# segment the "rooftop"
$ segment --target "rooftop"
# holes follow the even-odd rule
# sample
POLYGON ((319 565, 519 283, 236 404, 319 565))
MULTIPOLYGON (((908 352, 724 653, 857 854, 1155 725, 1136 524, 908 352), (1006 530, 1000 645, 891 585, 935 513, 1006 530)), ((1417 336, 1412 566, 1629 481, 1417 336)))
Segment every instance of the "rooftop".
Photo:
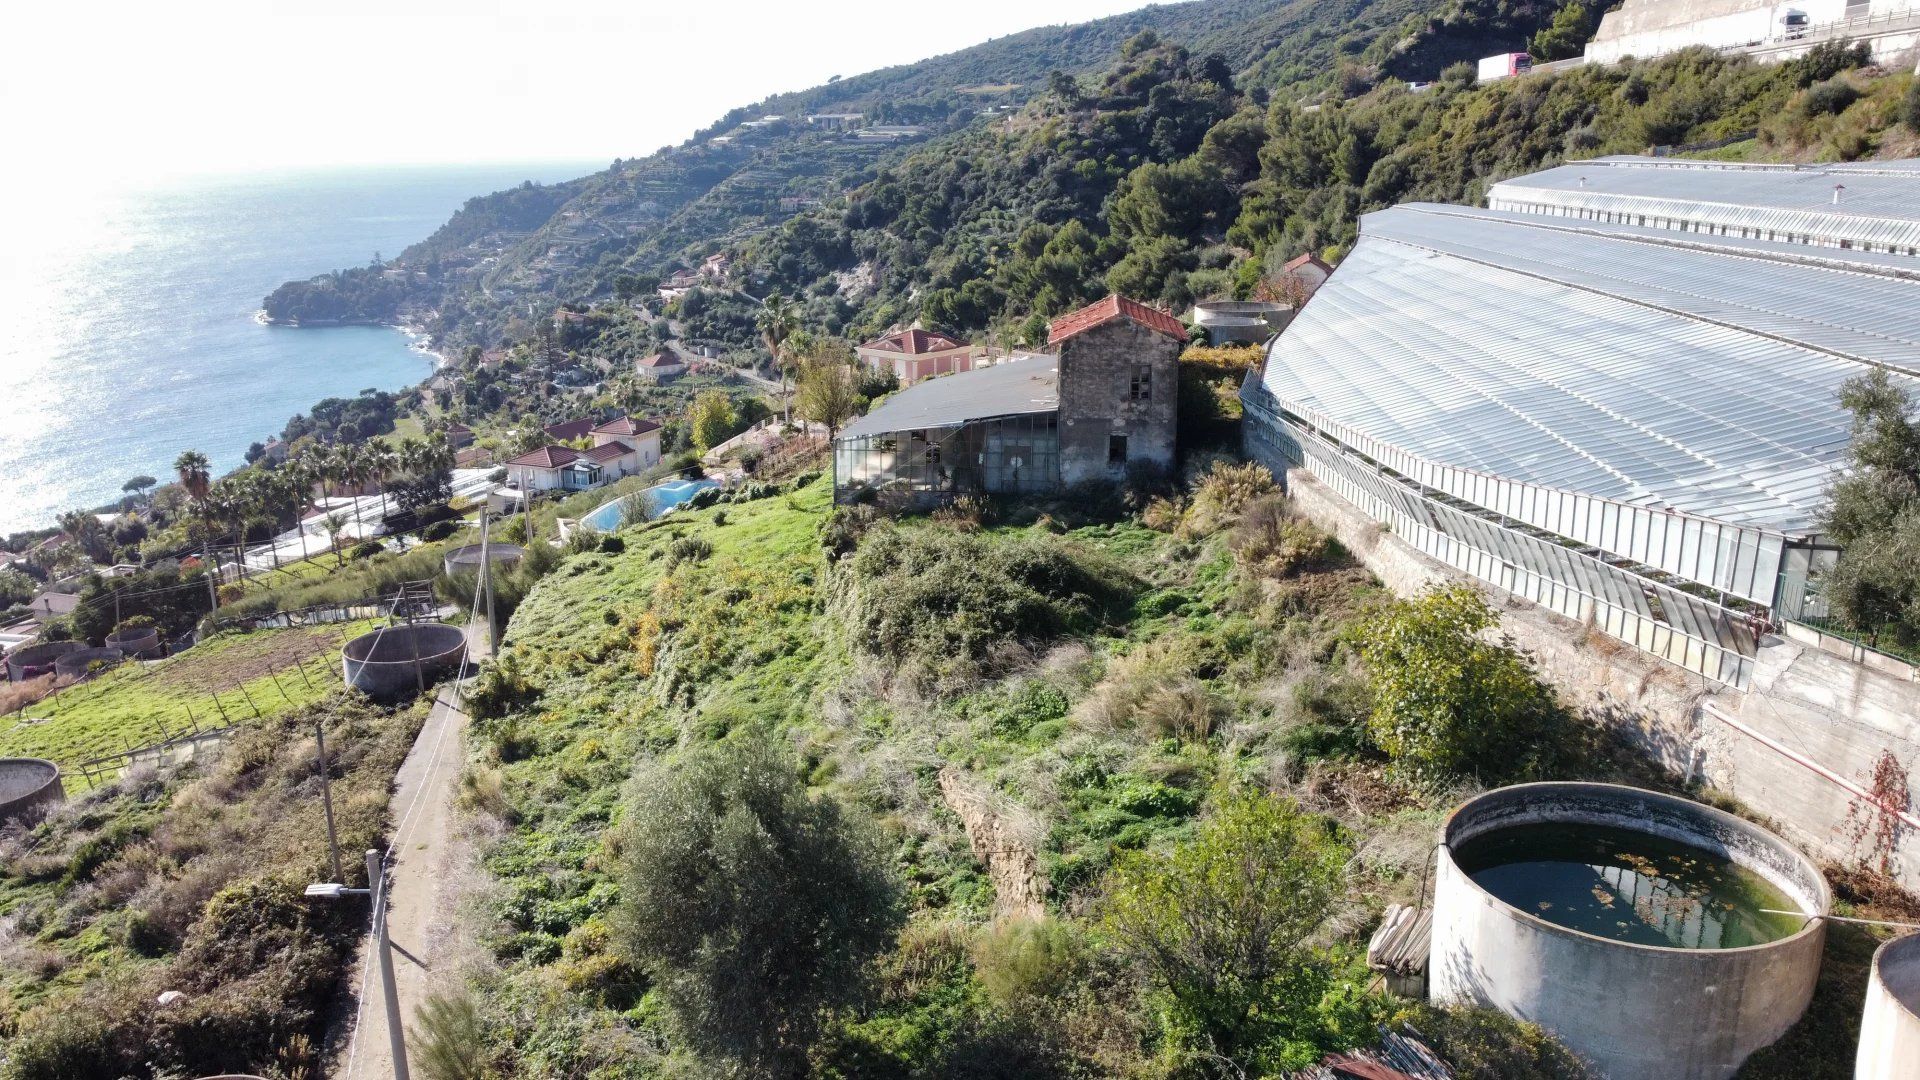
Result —
POLYGON ((915 355, 964 348, 965 344, 947 335, 918 328, 913 328, 891 334, 859 346, 861 350, 893 352, 915 355))
POLYGON ((617 459, 633 452, 633 448, 627 443, 617 440, 606 443, 579 452, 579 456, 598 463, 603 463, 617 459))
POLYGON ((1908 249, 1920 248, 1920 160, 1808 165, 1768 165, 1625 156, 1575 162, 1494 184, 1487 197, 1493 206, 1507 200, 1654 216, 1787 233, 1816 235, 1908 249))
POLYGON ((548 426, 543 429, 548 436, 557 442, 569 442, 587 435, 593 429, 595 422, 592 417, 584 417, 548 426))
POLYGON ((1008 416, 1050 412, 1058 409, 1057 358, 1046 355, 1022 355, 993 366, 926 380, 895 393, 876 409, 844 428, 841 437, 871 436, 900 431, 956 426, 972 421, 1008 416))
POLYGON ((643 368, 657 368, 677 366, 685 366, 685 360, 677 353, 670 349, 662 349, 635 362, 637 366, 643 368))
POLYGON ((1773 245, 1716 238, 1679 244, 1673 234, 1561 219, 1415 204, 1366 215, 1357 247, 1269 350, 1262 383, 1283 408, 1331 429, 1342 427, 1422 460, 1559 490, 1799 535, 1813 532, 1849 438, 1849 417, 1835 400, 1841 382, 1878 364, 1910 376, 1920 370, 1920 282, 1890 274, 1867 259, 1845 269, 1782 256, 1773 245))
POLYGON ((566 447, 549 445, 511 459, 505 464, 542 468, 558 468, 572 463, 582 456, 579 452, 566 447))
POLYGON ((1118 294, 1111 295, 1053 321, 1049 327, 1049 345, 1056 344, 1076 335, 1116 320, 1124 318, 1156 331, 1186 341, 1188 334, 1186 326, 1174 316, 1118 294))
POLYGON ((651 420, 634 418, 630 416, 622 416, 596 426, 592 429, 594 434, 604 434, 619 437, 635 436, 658 430, 662 425, 651 420))

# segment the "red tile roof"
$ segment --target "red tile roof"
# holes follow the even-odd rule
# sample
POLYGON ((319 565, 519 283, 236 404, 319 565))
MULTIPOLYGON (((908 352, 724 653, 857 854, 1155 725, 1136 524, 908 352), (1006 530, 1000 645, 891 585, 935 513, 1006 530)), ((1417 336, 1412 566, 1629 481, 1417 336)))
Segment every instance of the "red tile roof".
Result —
POLYGON ((1050 325, 1049 344, 1057 344, 1073 336, 1121 318, 1125 318, 1154 331, 1185 341, 1189 335, 1185 325, 1173 316, 1123 296, 1112 295, 1053 321, 1050 325))
POLYGON ((660 424, 648 419, 638 419, 628 416, 622 416, 592 428, 593 434, 604 434, 622 437, 642 435, 660 429, 660 424))
POLYGON ((1310 264, 1314 265, 1326 273, 1332 273, 1332 267, 1317 256, 1310 252, 1301 255, 1285 263, 1283 267, 1283 272, 1290 272, 1310 264))
POLYGON ((559 468, 578 460, 581 454, 567 447, 548 445, 510 460, 506 464, 544 468, 559 468))
POLYGON ((557 442, 569 442, 589 434, 595 422, 590 416, 544 427, 545 433, 557 442))
POLYGON ((615 440, 581 452, 581 456, 598 463, 602 463, 622 457, 632 452, 633 448, 628 444, 619 440, 615 440))
POLYGON ((864 350, 904 353, 910 355, 947 351, 967 347, 946 334, 915 328, 894 333, 858 347, 864 350))
POLYGON ((638 367, 647 368, 656 368, 674 366, 684 366, 686 362, 680 355, 670 349, 662 349, 652 355, 642 358, 636 362, 638 367))

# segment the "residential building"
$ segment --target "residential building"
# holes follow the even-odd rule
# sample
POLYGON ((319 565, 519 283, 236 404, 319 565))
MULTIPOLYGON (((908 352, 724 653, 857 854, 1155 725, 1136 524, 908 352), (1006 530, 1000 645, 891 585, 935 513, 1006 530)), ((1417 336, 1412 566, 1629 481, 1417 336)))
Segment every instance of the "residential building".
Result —
MULTIPOLYGON (((1758 633, 1769 628, 1816 641, 1831 623, 1812 582, 1838 555, 1821 532, 1829 485, 1845 466, 1852 419, 1837 399, 1844 381, 1878 369, 1920 394, 1920 263, 1909 257, 1702 231, 1681 236, 1667 227, 1615 220, 1415 204, 1366 215, 1354 251, 1268 349, 1263 371, 1242 388, 1248 453, 1277 470, 1312 477, 1402 541, 1444 565, 1721 684, 1744 691, 1755 677, 1758 633)), ((1675 217, 1735 215, 1748 228, 1794 210, 1764 205, 1670 208, 1675 217)), ((1729 198, 1757 190, 1731 182, 1729 198)))
POLYGON ((456 421, 450 424, 443 430, 450 448, 456 451, 464 449, 472 445, 475 440, 475 435, 471 428, 464 424, 456 421))
POLYGON ((1288 295, 1299 297, 1302 303, 1333 273, 1333 268, 1317 255, 1310 252, 1293 258, 1283 265, 1280 274, 1282 288, 1288 295))
POLYGON ((1121 481, 1137 468, 1171 469, 1175 453, 1178 358, 1187 341, 1186 327, 1173 316, 1120 296, 1111 296, 1052 323, 1047 353, 1018 355, 996 364, 915 383, 847 427, 833 443, 835 497, 843 501, 871 494, 894 502, 926 504, 970 493, 1045 494, 1090 481, 1121 481))
POLYGON ((660 461, 660 425, 653 421, 622 416, 602 423, 586 418, 546 427, 545 432, 557 441, 507 461, 508 485, 523 491, 580 491, 644 471, 660 461), (560 443, 586 439, 591 444, 580 450, 560 443))
POLYGON ((698 272, 702 279, 717 282, 724 281, 732 265, 732 258, 730 254, 723 251, 709 256, 704 260, 698 272))
POLYGON ((690 368, 685 359, 672 349, 663 347, 656 352, 635 361, 635 376, 642 382, 652 384, 663 384, 671 382, 687 372, 690 368))
POLYGON ((661 459, 661 424, 648 419, 622 416, 593 427, 591 434, 596 452, 608 447, 620 448, 622 453, 610 459, 603 452, 594 458, 606 468, 611 461, 617 464, 618 475, 609 479, 641 472, 658 464, 661 459))
POLYGON ((945 334, 914 328, 897 332, 856 347, 856 354, 863 364, 878 372, 891 371, 902 386, 908 386, 934 376, 970 370, 974 365, 974 347, 945 334))
POLYGON ((863 114, 855 113, 827 113, 807 115, 807 122, 811 125, 832 130, 844 130, 858 126, 864 118, 863 114))

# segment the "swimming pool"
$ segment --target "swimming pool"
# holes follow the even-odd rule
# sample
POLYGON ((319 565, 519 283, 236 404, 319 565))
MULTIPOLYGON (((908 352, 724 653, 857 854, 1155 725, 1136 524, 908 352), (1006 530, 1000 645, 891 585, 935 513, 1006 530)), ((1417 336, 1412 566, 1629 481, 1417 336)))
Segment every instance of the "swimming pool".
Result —
POLYGON ((603 533, 616 531, 625 521, 631 500, 643 499, 644 515, 647 521, 658 517, 691 499, 698 491, 719 486, 716 482, 708 479, 684 480, 667 482, 611 500, 582 517, 581 526, 590 530, 603 533))

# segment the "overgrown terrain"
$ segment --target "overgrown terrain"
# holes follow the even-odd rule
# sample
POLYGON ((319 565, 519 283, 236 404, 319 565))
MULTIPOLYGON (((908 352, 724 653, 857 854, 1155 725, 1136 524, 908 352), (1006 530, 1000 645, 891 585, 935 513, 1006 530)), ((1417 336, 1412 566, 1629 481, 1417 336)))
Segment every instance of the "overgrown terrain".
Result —
POLYGON ((381 710, 339 692, 320 702, 254 723, 236 735, 224 754, 206 764, 162 770, 142 766, 68 804, 39 825, 10 825, 0 836, 0 1075, 10 1080, 95 1080, 246 1072, 297 1080, 321 1076, 323 1028, 365 924, 364 900, 316 901, 301 897, 307 883, 332 879, 322 815, 314 728, 324 725, 346 884, 365 887, 365 868, 353 854, 378 845, 386 827, 389 785, 419 726, 420 712, 381 710))

